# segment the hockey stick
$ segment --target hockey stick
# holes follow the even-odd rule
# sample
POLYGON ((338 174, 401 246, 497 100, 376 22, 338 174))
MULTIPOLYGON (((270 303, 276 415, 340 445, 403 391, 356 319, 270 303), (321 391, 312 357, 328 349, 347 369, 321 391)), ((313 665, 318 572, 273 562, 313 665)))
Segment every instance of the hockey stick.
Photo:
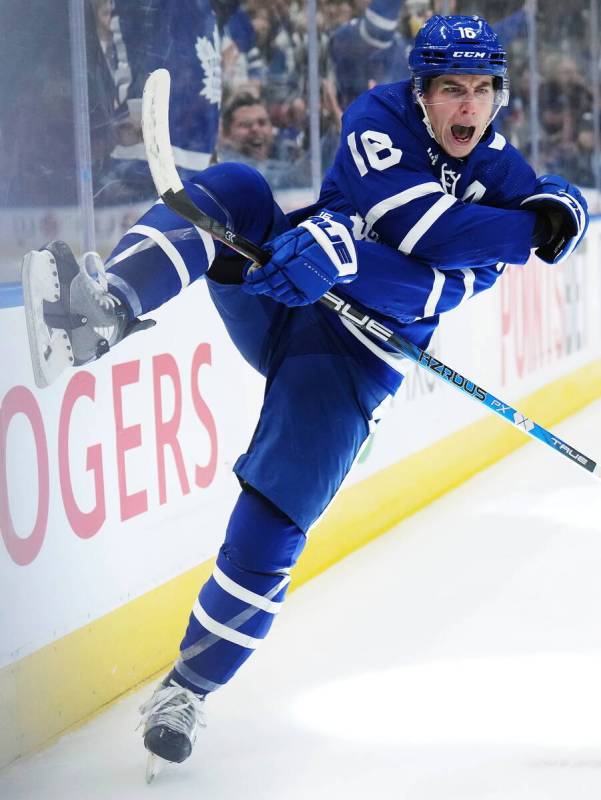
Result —
MULTIPOLYGON (((187 193, 177 172, 171 148, 169 128, 169 109, 170 75, 166 69, 159 69, 150 74, 144 89, 142 116, 144 141, 149 165, 158 194, 166 206, 188 221, 259 265, 266 264, 270 257, 269 253, 206 214, 196 206, 187 193)), ((363 313, 332 292, 327 292, 319 302, 373 337, 388 344, 391 348, 491 410, 510 424, 546 445, 597 477, 601 479, 601 469, 597 463, 509 405, 417 346, 395 333, 380 322, 363 313)))

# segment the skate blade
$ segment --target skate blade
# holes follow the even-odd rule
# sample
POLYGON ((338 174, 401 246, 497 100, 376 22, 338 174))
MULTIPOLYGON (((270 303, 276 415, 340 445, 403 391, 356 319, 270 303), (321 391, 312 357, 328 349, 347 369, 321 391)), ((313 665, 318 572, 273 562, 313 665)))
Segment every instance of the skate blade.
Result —
POLYGON ((43 309, 43 301, 56 302, 59 297, 58 280, 54 259, 50 251, 31 251, 24 256, 22 267, 22 281, 26 324, 35 383, 40 388, 44 388, 51 384, 67 367, 73 365, 73 357, 68 336, 65 331, 58 329, 49 329, 44 320, 43 309))
POLYGON ((169 762, 166 761, 160 757, 152 753, 149 753, 147 758, 145 779, 147 784, 150 784, 159 774, 169 762))

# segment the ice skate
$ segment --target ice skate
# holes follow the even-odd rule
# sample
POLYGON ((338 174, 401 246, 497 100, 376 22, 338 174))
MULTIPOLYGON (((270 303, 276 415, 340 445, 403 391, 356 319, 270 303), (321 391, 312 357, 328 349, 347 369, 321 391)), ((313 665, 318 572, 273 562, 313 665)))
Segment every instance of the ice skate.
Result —
POLYGON ((132 320, 123 306, 110 293, 100 257, 90 253, 97 275, 96 279, 91 276, 84 265, 79 265, 68 245, 56 240, 40 251, 31 251, 25 255, 22 267, 22 278, 26 321, 35 383, 40 389, 52 383, 65 368, 85 364, 105 354, 111 346, 135 330, 155 324, 151 321, 132 320))
POLYGON ((142 719, 140 724, 144 724, 144 746, 149 752, 146 771, 146 780, 149 784, 167 763, 180 763, 187 759, 191 753, 199 728, 206 726, 203 709, 204 697, 197 694, 177 683, 169 674, 157 687, 153 695, 140 709, 142 719))

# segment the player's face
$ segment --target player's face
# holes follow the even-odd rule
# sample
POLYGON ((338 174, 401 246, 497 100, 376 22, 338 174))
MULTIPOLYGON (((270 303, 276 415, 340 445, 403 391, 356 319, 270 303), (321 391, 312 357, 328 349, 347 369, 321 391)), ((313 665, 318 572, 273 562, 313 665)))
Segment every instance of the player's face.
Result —
POLYGON ((492 117, 495 94, 491 75, 444 75, 433 79, 427 91, 422 97, 436 140, 449 155, 459 158, 467 156, 476 146, 492 117))

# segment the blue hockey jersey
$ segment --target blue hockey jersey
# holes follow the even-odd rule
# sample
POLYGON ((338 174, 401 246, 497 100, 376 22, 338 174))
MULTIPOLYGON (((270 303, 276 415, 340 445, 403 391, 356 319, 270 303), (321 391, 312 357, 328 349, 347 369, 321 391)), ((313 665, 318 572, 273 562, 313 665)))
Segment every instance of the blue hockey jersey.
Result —
POLYGON ((359 277, 339 290, 368 308, 379 311, 405 324, 450 310, 473 295, 491 286, 501 274, 505 263, 525 264, 530 253, 535 214, 519 209, 520 201, 534 191, 535 175, 520 153, 491 127, 467 158, 459 159, 449 156, 429 134, 413 97, 409 80, 377 87, 356 100, 343 116, 341 143, 333 165, 324 178, 318 206, 350 215, 354 222, 354 234, 359 248, 359 277))

